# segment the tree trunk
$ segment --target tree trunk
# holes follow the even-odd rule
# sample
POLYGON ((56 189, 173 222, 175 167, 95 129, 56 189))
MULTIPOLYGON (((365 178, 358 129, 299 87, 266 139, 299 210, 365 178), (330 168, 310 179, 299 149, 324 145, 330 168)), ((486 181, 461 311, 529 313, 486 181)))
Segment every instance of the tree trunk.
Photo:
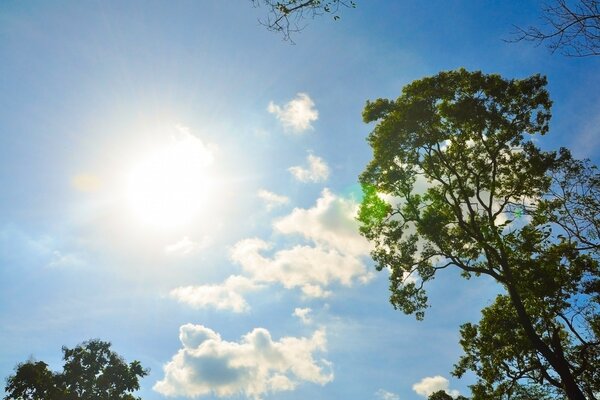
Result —
POLYGON ((562 355, 555 352, 545 343, 544 343, 536 332, 522 302, 522 300, 517 290, 510 284, 506 285, 511 301, 517 312, 520 324, 524 329, 527 336, 534 348, 546 359, 561 378, 562 387, 569 400, 586 400, 586 398, 576 382, 571 371, 568 363, 562 355))

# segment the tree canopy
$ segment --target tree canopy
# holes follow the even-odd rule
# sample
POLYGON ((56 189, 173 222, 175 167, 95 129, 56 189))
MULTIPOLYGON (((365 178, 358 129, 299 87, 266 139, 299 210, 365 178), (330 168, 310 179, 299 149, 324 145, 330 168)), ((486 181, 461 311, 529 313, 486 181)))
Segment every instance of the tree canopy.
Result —
POLYGON ((5 390, 7 394, 3 399, 10 400, 135 400, 140 398, 134 396, 133 392, 139 389, 139 378, 146 376, 149 371, 142 367, 139 361, 134 361, 128 364, 116 353, 110 350, 111 343, 96 340, 90 340, 79 345, 72 349, 62 347, 64 364, 62 372, 51 372, 45 362, 32 360, 16 365, 15 374, 7 378, 5 390))
POLYGON ((455 398, 454 398, 448 394, 443 390, 441 390, 435 392, 428 396, 428 400, 469 400, 465 397, 460 395, 455 398))
POLYGON ((373 257, 379 269, 390 268, 391 305, 422 320, 428 304, 426 286, 441 270, 457 267, 464 278, 486 276, 495 280, 503 292, 492 305, 484 309, 479 325, 467 324, 461 328, 461 344, 465 351, 454 372, 458 377, 471 369, 479 379, 472 388, 474 399, 526 399, 533 392, 572 399, 591 399, 600 389, 598 294, 599 275, 597 230, 599 217, 590 207, 598 207, 599 176, 593 167, 573 159, 568 151, 546 152, 539 149, 530 138, 548 133, 551 104, 544 77, 536 75, 518 81, 459 69, 416 81, 406 86, 397 100, 380 99, 367 103, 363 113, 365 122, 377 122, 368 140, 373 149, 373 158, 360 178, 365 192, 359 215, 362 233, 374 244, 373 257))

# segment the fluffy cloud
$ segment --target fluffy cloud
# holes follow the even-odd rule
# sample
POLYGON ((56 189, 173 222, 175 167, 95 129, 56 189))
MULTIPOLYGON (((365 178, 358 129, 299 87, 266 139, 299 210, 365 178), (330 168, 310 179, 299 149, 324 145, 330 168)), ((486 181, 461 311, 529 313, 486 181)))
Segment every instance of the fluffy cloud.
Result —
POLYGON ((438 391, 443 390, 451 396, 454 397, 458 396, 459 392, 456 390, 448 390, 449 384, 449 380, 441 376, 438 375, 433 377, 426 377, 412 386, 413 390, 418 394, 424 397, 427 397, 433 393, 438 391))
POLYGON ((318 245, 335 249, 341 253, 357 256, 365 256, 369 254, 370 250, 369 242, 359 234, 359 226, 355 218, 358 211, 358 204, 354 201, 336 196, 326 188, 321 194, 314 207, 307 209, 296 208, 288 215, 275 222, 274 227, 276 231, 287 235, 298 234, 318 245))
POLYGON ((310 338, 298 337, 284 337, 275 342, 267 329, 257 328, 242 337, 239 342, 224 341, 218 333, 201 325, 186 324, 180 327, 180 340, 183 346, 164 367, 164 378, 154 385, 154 390, 166 396, 178 396, 193 397, 209 395, 220 397, 232 396, 241 394, 254 399, 260 399, 264 394, 293 390, 300 382, 309 382, 323 385, 333 380, 330 363, 325 359, 315 360, 314 354, 326 351, 326 336, 324 330, 317 330, 310 338))
POLYGON ((289 202, 289 198, 285 196, 276 194, 267 190, 261 189, 258 193, 258 197, 262 199, 265 203, 268 211, 278 206, 284 205, 289 202))
POLYGON ((273 244, 258 238, 242 239, 231 248, 230 258, 242 267, 243 272, 242 276, 231 276, 223 284, 181 287, 173 290, 170 295, 179 301, 199 308, 210 307, 237 312, 247 311, 249 307, 244 297, 245 293, 263 288, 268 284, 279 284, 288 289, 300 289, 304 296, 312 298, 323 298, 331 295, 330 286, 334 284, 350 286, 356 283, 366 283, 374 276, 374 272, 368 271, 364 261, 369 254, 370 247, 368 243, 358 232, 358 227, 355 219, 358 204, 351 200, 339 198, 325 188, 314 207, 306 209, 296 208, 289 214, 274 223, 274 231, 286 235, 297 235, 309 242, 273 251, 273 244))
POLYGON ((328 297, 331 293, 325 288, 335 282, 351 287, 353 280, 367 281, 370 276, 359 258, 348 254, 343 254, 334 249, 329 249, 318 246, 304 246, 298 245, 291 248, 278 251, 271 257, 265 256, 261 253, 271 248, 270 244, 258 238, 241 240, 233 248, 231 257, 236 262, 240 264, 246 273, 259 282, 272 283, 281 283, 286 289, 300 288, 306 297, 328 297))
POLYGON ((321 158, 312 154, 308 154, 307 161, 308 165, 306 168, 301 166, 293 166, 288 169, 291 174, 298 180, 301 182, 322 182, 326 180, 329 176, 330 171, 328 166, 325 161, 321 158))
POLYGON ((312 323, 312 319, 308 315, 313 311, 309 308, 295 308, 293 314, 291 315, 298 317, 304 324, 308 324, 312 323))
POLYGON ((179 287, 174 289, 170 292, 170 296, 181 302, 196 308, 200 308, 213 307, 220 310, 230 310, 237 313, 247 311, 249 307, 243 296, 245 293, 261 289, 262 286, 245 277, 233 275, 229 277, 224 283, 216 285, 206 285, 179 287))
POLYGON ((267 112, 274 114, 280 121, 286 129, 291 129, 293 132, 300 133, 312 128, 311 122, 318 120, 318 112, 312 99, 305 93, 298 93, 295 98, 287 103, 282 107, 271 102, 269 104, 267 108, 267 112))
POLYGON ((379 399, 384 400, 399 400, 399 396, 397 394, 387 391, 383 389, 379 389, 375 394, 379 399))
POLYGON ((349 287, 356 281, 364 283, 371 279, 373 275, 364 265, 363 258, 368 256, 370 248, 368 243, 358 232, 358 227, 355 217, 359 206, 355 201, 339 198, 325 188, 314 207, 307 209, 296 208, 289 214, 274 223, 275 231, 287 235, 298 235, 309 241, 309 245, 298 245, 277 251, 270 256, 264 254, 272 248, 271 244, 259 238, 245 239, 232 246, 231 259, 243 267, 244 272, 257 282, 268 283, 279 283, 288 289, 299 288, 306 297, 327 297, 332 293, 327 289, 333 282, 349 287))

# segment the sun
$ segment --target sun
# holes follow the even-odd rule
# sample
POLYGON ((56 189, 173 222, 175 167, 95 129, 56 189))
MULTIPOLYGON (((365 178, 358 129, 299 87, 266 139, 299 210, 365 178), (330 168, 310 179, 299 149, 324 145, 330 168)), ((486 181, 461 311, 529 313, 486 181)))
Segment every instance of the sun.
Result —
POLYGON ((137 219, 145 225, 163 229, 177 228, 188 224, 196 220, 205 207, 211 184, 209 170, 213 160, 212 152, 202 141, 190 134, 184 132, 177 138, 173 137, 166 145, 160 147, 140 158, 132 167, 127 175, 126 190, 126 196, 129 207, 137 219))

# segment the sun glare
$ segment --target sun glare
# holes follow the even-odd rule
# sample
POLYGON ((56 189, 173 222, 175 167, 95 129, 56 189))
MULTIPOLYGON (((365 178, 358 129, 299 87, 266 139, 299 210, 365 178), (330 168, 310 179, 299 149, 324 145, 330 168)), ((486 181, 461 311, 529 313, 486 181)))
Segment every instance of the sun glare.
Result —
POLYGON ((183 133, 181 137, 173 138, 169 144, 150 153, 133 166, 128 176, 126 187, 128 205, 134 214, 142 223, 160 228, 174 228, 182 226, 194 221, 205 207, 210 184, 208 170, 213 158, 211 151, 197 138, 188 133, 183 133))

